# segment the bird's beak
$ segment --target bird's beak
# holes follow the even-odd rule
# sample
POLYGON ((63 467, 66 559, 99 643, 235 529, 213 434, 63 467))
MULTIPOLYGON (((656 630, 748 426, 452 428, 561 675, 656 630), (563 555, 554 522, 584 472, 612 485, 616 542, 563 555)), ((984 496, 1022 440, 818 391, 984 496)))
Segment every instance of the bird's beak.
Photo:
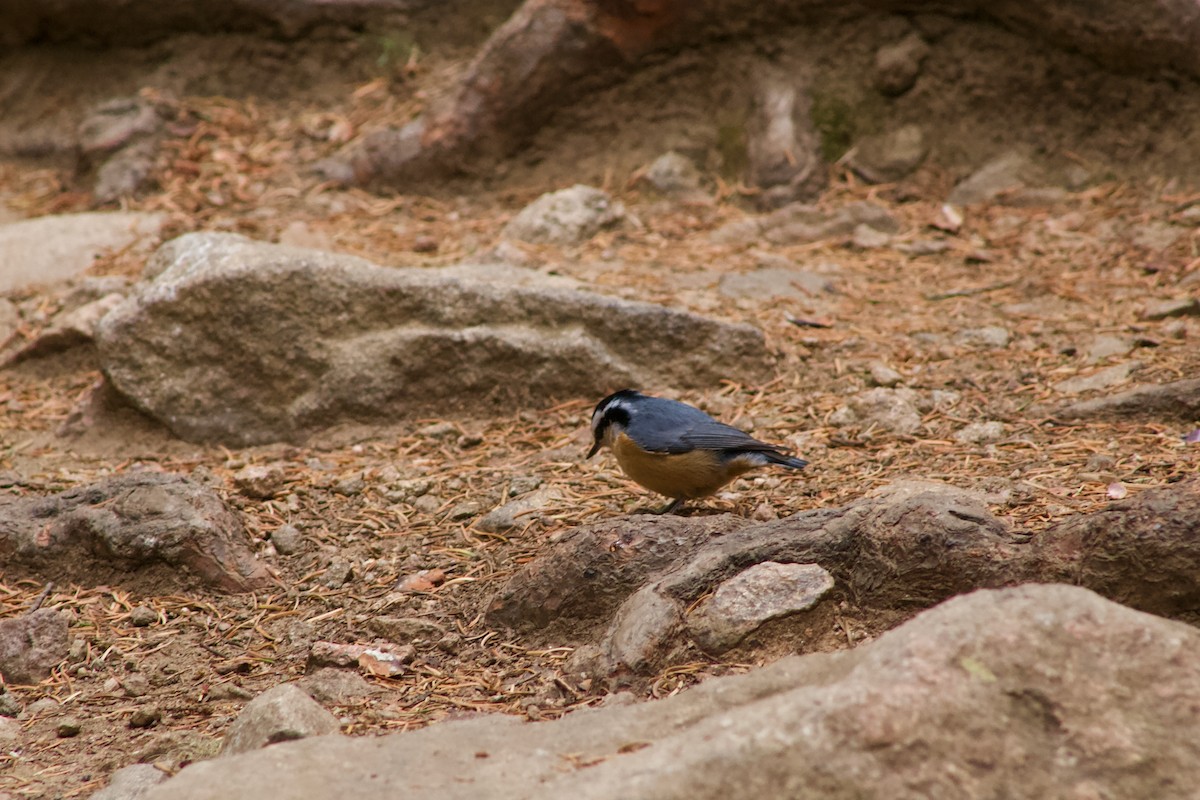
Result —
POLYGON ((602 447, 602 442, 596 440, 585 458, 585 460, 592 458, 602 447))

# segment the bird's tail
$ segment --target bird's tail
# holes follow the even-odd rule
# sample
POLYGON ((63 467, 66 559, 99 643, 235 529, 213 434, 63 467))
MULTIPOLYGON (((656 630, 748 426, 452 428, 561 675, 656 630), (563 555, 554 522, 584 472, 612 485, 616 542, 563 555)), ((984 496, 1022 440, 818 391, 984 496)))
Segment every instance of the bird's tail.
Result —
POLYGON ((802 469, 808 465, 808 461, 791 456, 784 453, 773 451, 768 451, 763 454, 770 463, 797 470, 802 469))

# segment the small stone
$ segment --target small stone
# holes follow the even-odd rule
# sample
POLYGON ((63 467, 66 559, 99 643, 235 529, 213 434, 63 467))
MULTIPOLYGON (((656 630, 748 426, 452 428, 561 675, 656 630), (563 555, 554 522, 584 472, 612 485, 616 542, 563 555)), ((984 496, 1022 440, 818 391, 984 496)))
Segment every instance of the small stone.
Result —
POLYGON ((1123 382, 1129 378, 1130 374, 1143 366, 1141 361, 1129 361, 1121 364, 1117 364, 1086 376, 1078 376, 1055 383, 1053 387, 1056 391, 1066 394, 1076 394, 1104 389, 1123 382))
POLYGON ((1007 347, 1010 340, 1010 334, 1008 330, 999 326, 984 326, 986 327, 959 330, 955 340, 961 345, 999 349, 1007 347))
POLYGON ((852 169, 866 180, 875 183, 881 183, 898 181, 915 171, 926 158, 929 148, 922 128, 914 123, 884 134, 868 137, 857 145, 851 164, 852 169))
POLYGON ((656 159, 641 173, 639 181, 662 195, 681 197, 696 196, 700 191, 700 174, 694 163, 688 157, 673 151, 669 151, 656 159))
POLYGON ((998 440, 1004 435, 1005 429, 1003 423, 996 421, 971 423, 960 430, 954 435, 955 440, 961 443, 972 444, 998 440))
POLYGON ((1153 321, 1186 316, 1200 316, 1200 298, 1186 298, 1182 299, 1159 301, 1147 304, 1141 315, 1144 320, 1153 321))
POLYGON ((481 512, 483 507, 478 501, 465 501, 457 504, 451 509, 447 516, 450 521, 461 521, 473 518, 481 512))
POLYGON ((427 570, 421 570, 414 574, 406 576, 398 581, 395 590, 403 592, 428 592, 445 582, 446 578, 445 572, 440 569, 431 569, 427 570))
POLYGON ((1134 347, 1134 343, 1126 338, 1112 335, 1102 334, 1095 337, 1088 349, 1087 363, 1094 364, 1115 356, 1123 356, 1131 352, 1134 347))
POLYGON ((492 533, 497 533, 521 528, 539 518, 538 511, 562 499, 562 494, 556 488, 540 489, 493 509, 483 516, 476 525, 479 530, 492 533))
POLYGON ((886 246, 890 243, 891 239, 890 235, 864 224, 860 224, 854 230, 851 241, 852 245, 859 249, 874 249, 886 246))
POLYGON ((354 475, 339 480, 333 487, 333 491, 337 494, 345 496, 356 496, 362 493, 366 487, 366 483, 361 475, 354 475))
POLYGON ((65 717, 58 721, 55 727, 56 736, 59 738, 72 738, 78 735, 82 729, 82 724, 76 717, 65 717))
POLYGON ((460 429, 453 423, 446 421, 431 424, 419 429, 415 432, 418 436, 435 439, 445 439, 454 436, 462 435, 460 429))
POLYGON ((890 389, 881 387, 862 392, 849 399, 847 403, 837 409, 831 417, 831 422, 838 425, 859 424, 866 427, 872 426, 903 435, 914 434, 921 427, 921 416, 917 409, 918 396, 913 390, 904 388, 890 389))
POLYGON ((256 499, 271 499, 280 491, 284 482, 284 473, 280 465, 250 465, 239 470, 233 477, 234 488, 244 496, 256 499))
POLYGON ((1024 175, 1031 171, 1032 167, 1028 159, 1018 153, 1008 152, 987 163, 955 187, 946 200, 953 205, 964 206, 993 200, 1006 191, 1025 189, 1024 175))
POLYGON ((418 253, 436 253, 440 246, 439 241, 436 237, 428 235, 421 235, 416 238, 412 246, 412 251, 418 253))
POLYGON ((275 529, 270 535, 270 541, 278 553, 284 555, 293 555, 300 551, 304 541, 302 533, 294 525, 286 524, 275 529))
POLYGON ((425 494, 415 499, 412 504, 416 510, 426 514, 434 514, 439 511, 442 505, 442 501, 436 495, 425 494))
POLYGON ((903 381, 903 376, 898 372, 885 364, 881 362, 872 362, 869 366, 869 378, 872 384, 882 387, 891 388, 896 386, 903 381))
POLYGON ((69 654, 70 642, 67 616, 55 609, 40 609, 30 613, 0 621, 0 673, 7 682, 19 684, 33 684, 49 676, 53 669, 63 663, 69 654))
POLYGON ((226 682, 213 685, 208 692, 205 699, 211 702, 231 701, 249 700, 253 695, 252 693, 240 686, 231 682, 226 682))
POLYGON ((0 716, 0 752, 8 753, 18 748, 23 737, 24 732, 21 724, 10 718, 10 715, 0 716))
POLYGON ((138 729, 151 727, 157 724, 161 719, 161 712, 156 706, 150 705, 136 708, 132 713, 129 719, 128 724, 130 728, 138 729))
POLYGON ((602 229, 613 226, 626 218, 624 206, 599 189, 582 185, 577 185, 570 188, 543 195, 520 211, 506 226, 502 233, 504 237, 532 243, 545 243, 563 245, 581 244, 602 229))
POLYGON ((752 566, 720 584, 715 593, 688 616, 687 627, 700 644, 711 651, 722 652, 734 646, 751 632, 770 620, 811 609, 834 585, 834 578, 819 565, 764 562, 752 566))
POLYGON ((875 71, 874 80, 876 88, 882 93, 889 96, 896 96, 907 92, 915 84, 923 62, 931 50, 928 45, 918 34, 914 33, 897 43, 880 48, 876 54, 874 66, 875 71))
POLYGON ((279 742, 335 733, 339 728, 338 720, 295 684, 285 683, 266 691, 247 704, 231 726, 221 748, 221 756, 247 752, 279 742))
POLYGON ((0 717, 16 717, 22 710, 20 703, 13 693, 9 692, 4 692, 0 694, 0 717))
POLYGON ((778 515, 773 506, 765 502, 759 504, 752 512, 751 517, 753 520, 764 522, 778 519, 778 515))
POLYGON ((381 616, 371 618, 367 623, 368 630, 394 643, 401 644, 424 641, 438 641, 445 633, 445 629, 437 623, 428 619, 413 617, 403 617, 381 616))
POLYGON ((133 698, 145 696, 151 692, 151 686, 149 680, 144 673, 130 673, 123 678, 121 682, 125 695, 133 698))
POLYGON ((318 702, 334 706, 351 704, 354 700, 378 693, 379 689, 374 685, 368 682, 357 672, 345 669, 326 667, 317 669, 296 683, 318 702))
POLYGON ((939 254, 949 249, 949 243, 943 240, 920 239, 909 242, 899 243, 894 246, 895 250, 911 257, 918 257, 939 254))
POLYGON ((323 583, 327 588, 334 589, 339 588, 348 582, 351 576, 353 569, 350 561, 343 558, 335 558, 329 564, 326 569, 323 579, 323 583))
POLYGON ((720 278, 718 289, 722 295, 733 298, 761 300, 778 298, 793 299, 808 299, 836 292, 835 284, 828 275, 797 269, 777 267, 766 267, 747 273, 727 273, 720 278))
POLYGON ((129 623, 135 627, 146 627, 159 622, 159 615, 155 610, 146 606, 136 606, 131 611, 129 615, 129 623))
POLYGON ((461 635, 453 632, 448 632, 438 640, 437 645, 438 649, 451 654, 457 653, 462 648, 463 639, 461 635))

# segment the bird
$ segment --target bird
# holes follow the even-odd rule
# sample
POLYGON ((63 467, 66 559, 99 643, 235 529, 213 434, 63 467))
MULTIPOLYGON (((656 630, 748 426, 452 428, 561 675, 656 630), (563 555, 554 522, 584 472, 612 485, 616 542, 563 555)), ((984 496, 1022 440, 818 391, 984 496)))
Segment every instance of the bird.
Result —
POLYGON ((623 389, 607 396, 596 405, 591 418, 592 446, 586 458, 590 459, 605 445, 612 450, 621 469, 638 484, 673 500, 656 513, 664 514, 674 512, 684 501, 709 496, 740 475, 771 464, 797 470, 807 467, 808 461, 788 455, 784 448, 757 440, 742 430, 718 421, 700 409, 679 401, 646 395, 631 389, 623 389))

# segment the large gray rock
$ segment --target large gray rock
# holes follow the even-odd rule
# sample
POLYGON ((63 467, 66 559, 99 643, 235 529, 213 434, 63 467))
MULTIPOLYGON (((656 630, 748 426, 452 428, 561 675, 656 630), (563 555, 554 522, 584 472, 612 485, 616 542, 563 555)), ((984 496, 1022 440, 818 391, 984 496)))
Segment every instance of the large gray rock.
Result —
POLYGON ((774 798, 1127 797, 1186 798, 1200 785, 1200 659, 1200 631, 1128 609, 1080 588, 1032 585, 1002 591, 983 591, 953 599, 855 651, 790 658, 746 675, 714 680, 665 701, 578 712, 556 722, 530 723, 497 716, 434 725, 421 731, 376 738, 324 738, 282 744, 260 752, 191 765, 147 795, 152 800, 192 800, 263 795, 284 800, 347 796, 521 799, 562 798, 774 798))
POLYGON ((558 397, 598 397, 620 385, 712 385, 721 379, 754 380, 766 377, 769 361, 761 332, 749 326, 723 323, 651 304, 630 302, 533 281, 528 271, 507 267, 508 280, 478 280, 461 271, 451 276, 434 269, 385 269, 355 257, 259 243, 228 234, 190 234, 163 245, 147 269, 158 276, 100 322, 96 343, 105 374, 122 394, 184 438, 240 444, 301 439, 309 433, 342 422, 381 423, 419 412, 487 412, 524 403, 545 404, 558 397))
POLYGON ((164 219, 163 215, 129 212, 99 212, 47 216, 0 226, 0 294, 30 285, 52 283, 78 275, 91 266, 96 257, 105 251, 122 249, 141 241, 156 237, 164 219))

